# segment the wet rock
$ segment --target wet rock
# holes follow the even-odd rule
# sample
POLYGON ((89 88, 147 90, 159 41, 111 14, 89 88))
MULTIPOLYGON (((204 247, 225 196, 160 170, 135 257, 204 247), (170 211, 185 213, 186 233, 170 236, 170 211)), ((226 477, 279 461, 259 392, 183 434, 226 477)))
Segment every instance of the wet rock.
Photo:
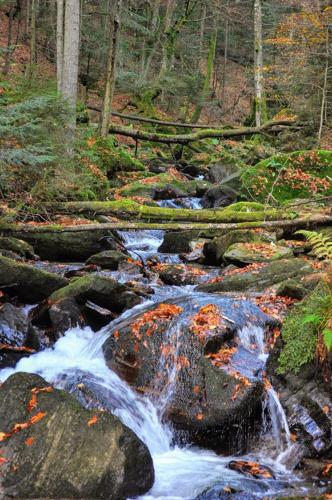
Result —
POLYGON ((227 164, 217 163, 219 164, 214 164, 211 166, 209 168, 207 176, 207 180, 208 180, 213 183, 218 183, 233 175, 235 175, 239 172, 239 168, 236 165, 232 164, 227 164))
POLYGON ((91 256, 107 249, 116 249, 116 244, 110 231, 102 229, 98 230, 75 232, 66 232, 61 229, 58 230, 55 226, 48 232, 23 233, 19 235, 23 240, 32 245, 41 259, 55 261, 80 262, 84 261, 91 256))
POLYGON ((176 232, 169 232, 165 233, 163 241, 161 245, 158 249, 158 252, 165 253, 188 253, 192 251, 192 246, 189 244, 198 236, 192 231, 180 231, 176 232))
POLYGON ((37 257, 35 254, 33 247, 26 242, 22 240, 16 238, 10 237, 0 237, 0 250, 6 250, 14 253, 25 259, 36 259, 37 257))
POLYGON ((49 314, 50 320, 54 334, 54 341, 61 336, 68 330, 77 326, 84 326, 84 321, 81 312, 76 302, 73 298, 66 298, 53 304, 49 309, 49 314))
POLYGON ((172 265, 160 264, 158 270, 160 279, 166 284, 169 285, 181 286, 186 285, 194 285, 202 282, 202 280, 206 279, 206 272, 201 268, 192 266, 177 264, 179 265, 172 265))
POLYGON ((91 301, 96 304, 113 312, 119 313, 140 303, 142 299, 135 294, 130 288, 107 277, 94 274, 89 274, 87 276, 73 280, 69 285, 54 293, 49 298, 49 303, 54 304, 61 300, 68 298, 75 299, 79 305, 85 305, 86 301, 91 301))
POLYGON ((21 299, 27 303, 34 303, 45 298, 58 289, 65 286, 68 281, 64 278, 55 274, 43 271, 26 264, 19 263, 11 259, 0 256, 0 287, 3 287, 8 293, 18 295, 21 299))
POLYGON ((299 278, 303 276, 312 274, 313 270, 309 262, 300 258, 295 258, 287 260, 283 259, 275 262, 257 264, 260 268, 249 266, 248 271, 245 267, 238 272, 222 276, 220 280, 215 282, 207 283, 198 286, 196 290, 213 293, 215 292, 246 291, 262 291, 289 278, 299 278))
POLYGON ((208 264, 215 265, 220 265, 223 261, 223 256, 230 246, 239 243, 275 242, 276 241, 276 237, 274 233, 269 233, 259 232, 252 230, 235 230, 227 233, 208 242, 204 245, 203 252, 208 264))
POLYGON ((104 355, 108 366, 139 391, 161 400, 168 394, 165 416, 188 441, 223 452, 244 451, 255 430, 255 426, 261 419, 261 399, 263 391, 262 383, 254 378, 250 381, 227 363, 218 365, 213 362, 215 353, 225 349, 226 356, 237 356, 236 330, 256 317, 258 323, 264 324, 268 319, 260 310, 249 302, 196 294, 194 299, 190 297, 152 306, 113 327, 103 347, 104 355))
POLYGON ((17 261, 23 261, 24 259, 19 255, 9 250, 6 250, 0 249, 0 255, 11 259, 17 261))
POLYGON ((236 243, 230 246, 223 255, 223 260, 227 262, 239 265, 249 264, 256 262, 268 262, 283 259, 290 259, 294 256, 292 249, 273 243, 263 243, 236 243))
POLYGON ((153 195, 153 199, 159 201, 157 200, 162 200, 175 199, 188 196, 187 195, 187 193, 171 185, 166 185, 155 189, 153 195))
POLYGON ((121 252, 113 250, 107 250, 92 256, 86 261, 86 265, 95 265, 105 269, 118 270, 120 264, 128 261, 128 256, 121 252))
POLYGON ((230 188, 226 186, 214 186, 206 192, 202 200, 202 204, 203 208, 214 208, 225 207, 237 201, 237 195, 235 191, 230 188))
POLYGON ((31 354, 31 349, 38 350, 40 345, 37 333, 31 325, 27 317, 22 310, 9 303, 5 303, 0 306, 0 345, 4 346, 0 350, 0 368, 15 365, 21 357, 31 354))
POLYGON ((0 388, 0 411, 1 431, 9 433, 15 424, 27 422, 32 423, 1 442, 2 455, 7 461, 2 464, 2 474, 0 480, 0 487, 5 497, 26 498, 84 498, 122 500, 144 494, 152 487, 154 479, 153 463, 148 450, 132 431, 122 424, 118 418, 107 412, 85 410, 74 397, 61 390, 44 389, 49 386, 41 377, 31 374, 19 373, 10 377, 0 388), (32 389, 37 389, 37 406, 29 413, 28 404, 32 396, 32 389))

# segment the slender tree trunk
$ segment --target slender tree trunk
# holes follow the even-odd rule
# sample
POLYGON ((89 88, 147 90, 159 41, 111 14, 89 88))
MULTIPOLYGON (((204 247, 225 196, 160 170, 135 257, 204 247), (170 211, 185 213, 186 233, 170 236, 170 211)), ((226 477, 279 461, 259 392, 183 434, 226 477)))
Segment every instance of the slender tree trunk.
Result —
POLYGON ((70 119, 68 125, 69 130, 72 132, 69 143, 73 138, 76 127, 76 108, 77 98, 78 76, 79 52, 80 30, 80 0, 66 0, 65 7, 64 36, 64 59, 62 81, 62 94, 67 101, 70 107, 70 119))
POLYGON ((168 0, 167 3, 165 17, 164 31, 163 33, 164 39, 162 45, 162 57, 159 76, 160 79, 163 79, 168 69, 170 56, 170 46, 169 37, 170 33, 169 32, 171 28, 173 15, 176 5, 175 0, 168 0))
POLYGON ((24 35, 26 41, 28 38, 29 33, 30 15, 30 0, 26 0, 26 9, 25 26, 24 35))
POLYGON ((224 111, 225 107, 226 87, 227 77, 228 52, 229 46, 229 36, 230 26, 228 18, 225 23, 225 27, 224 48, 224 57, 223 64, 222 85, 222 94, 221 98, 222 102, 222 108, 224 111))
POLYGON ((201 97, 200 102, 198 103, 192 118, 192 123, 196 123, 199 119, 201 115, 203 108, 204 101, 208 95, 210 89, 212 76, 213 75, 215 59, 216 52, 217 36, 217 29, 215 28, 212 33, 209 44, 209 51, 207 63, 207 67, 206 74, 201 97))
POLYGON ((326 59, 324 75, 324 81, 322 91, 322 98, 321 105, 320 122, 318 136, 318 143, 320 144, 321 142, 325 115, 327 103, 328 82, 329 66, 330 60, 329 56, 330 46, 329 48, 330 41, 329 30, 329 26, 327 26, 326 31, 326 59))
POLYGON ((36 43, 36 0, 31 0, 31 11, 30 32, 30 62, 31 68, 36 65, 37 60, 37 56, 36 52, 37 48, 36 43))
POLYGON ((263 84, 264 86, 263 73, 263 45, 262 22, 262 0, 254 0, 254 24, 255 46, 255 110, 256 126, 260 126, 264 123, 265 119, 265 104, 263 95, 264 91, 263 84))
POLYGON ((109 42, 107 66, 106 80, 105 87, 104 98, 101 116, 100 127, 100 132, 101 136, 106 137, 108 134, 109 128, 111 121, 111 110, 114 90, 116 71, 116 62, 118 39, 120 24, 120 19, 122 4, 122 0, 117 0, 111 9, 110 14, 110 23, 109 42))
POLYGON ((10 7, 8 23, 8 29, 7 46, 5 60, 3 72, 3 74, 7 75, 9 71, 10 67, 11 58, 12 52, 12 38, 13 24, 14 8, 14 4, 12 3, 10 7))
POLYGON ((63 87, 63 75, 64 53, 64 0, 57 0, 57 30, 56 34, 57 50, 57 89, 59 94, 62 93, 63 87))
POLYGON ((199 40, 199 54, 200 58, 202 57, 204 46, 204 38, 205 28, 206 8, 206 3, 207 2, 203 1, 201 13, 200 35, 199 40))

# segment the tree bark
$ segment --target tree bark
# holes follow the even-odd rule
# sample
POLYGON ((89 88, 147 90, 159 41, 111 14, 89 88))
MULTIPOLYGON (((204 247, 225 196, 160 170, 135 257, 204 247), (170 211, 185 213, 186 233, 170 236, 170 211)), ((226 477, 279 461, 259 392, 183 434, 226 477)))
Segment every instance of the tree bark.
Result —
POLYGON ((111 8, 110 15, 110 21, 109 42, 107 66, 106 79, 103 104, 100 123, 100 135, 103 137, 107 137, 112 115, 111 110, 114 90, 116 71, 116 59, 117 53, 118 37, 120 26, 120 19, 122 3, 122 0, 116 0, 111 8))
POLYGON ((8 26, 7 48, 6 50, 5 61, 4 65, 3 74, 6 75, 9 73, 11 59, 12 51, 12 30, 13 26, 14 8, 14 4, 11 4, 9 13, 8 26))
POLYGON ((263 47, 262 20, 262 0, 254 0, 254 24, 255 46, 255 112, 256 126, 259 127, 264 123, 265 106, 263 94, 263 47))
POLYGON ((195 133, 180 135, 167 135, 156 133, 151 133, 115 125, 111 125, 109 129, 109 134, 116 134, 132 138, 138 140, 168 144, 180 144, 187 145, 194 142, 208 138, 216 138, 220 139, 224 138, 245 136, 267 132, 280 125, 290 125, 295 122, 284 121, 270 121, 259 127, 246 127, 234 129, 229 129, 201 130, 195 133))
POLYGON ((63 83, 63 76, 64 54, 64 0, 57 0, 57 30, 56 34, 57 50, 57 89, 59 94, 62 93, 63 83))
POLYGON ((80 0, 66 0, 65 5, 64 36, 64 49, 62 83, 62 93, 69 106, 69 117, 67 125, 68 131, 68 138, 69 152, 70 154, 72 141, 73 141, 76 127, 76 106, 77 98, 78 76, 79 52, 80 30, 80 0))
POLYGON ((24 234, 56 233, 59 232, 63 233, 68 232, 89 232, 105 230, 131 230, 154 229, 165 229, 174 231, 193 230, 205 230, 228 231, 261 228, 269 229, 282 228, 287 228, 294 229, 306 227, 306 228, 313 227, 320 225, 330 224, 332 221, 332 216, 322 216, 320 217, 313 217, 310 219, 284 220, 262 221, 253 222, 225 223, 169 222, 162 223, 158 222, 146 223, 148 222, 129 222, 123 221, 108 223, 66 226, 54 228, 54 225, 46 226, 33 226, 29 224, 20 224, 0 227, 0 234, 5 235, 9 235, 24 238, 24 234))
POLYGON ((330 28, 327 24, 326 31, 326 48, 325 57, 326 59, 324 75, 324 81, 322 89, 322 98, 321 105, 320 122, 318 136, 318 143, 320 144, 321 142, 324 124, 325 112, 327 104, 328 82, 329 69, 330 59, 329 55, 330 51, 330 28))

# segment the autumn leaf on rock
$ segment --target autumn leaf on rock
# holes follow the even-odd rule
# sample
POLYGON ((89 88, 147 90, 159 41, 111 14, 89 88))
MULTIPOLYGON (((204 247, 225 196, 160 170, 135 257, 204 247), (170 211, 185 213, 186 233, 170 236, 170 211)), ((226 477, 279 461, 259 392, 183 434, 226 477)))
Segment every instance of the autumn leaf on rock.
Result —
POLYGON ((27 408, 29 412, 36 408, 37 404, 37 395, 40 393, 44 392, 49 393, 53 391, 53 388, 50 386, 46 386, 48 387, 40 388, 34 388, 31 390, 32 396, 32 397, 29 402, 27 408))
POLYGON ((11 431, 7 432, 9 433, 0 432, 0 441, 4 441, 4 440, 9 438, 13 435, 35 424, 45 417, 47 413, 43 412, 38 412, 37 414, 30 418, 27 422, 15 424, 11 431))
POLYGON ((25 444, 28 446, 32 446, 35 441, 35 437, 30 437, 25 440, 25 444))
POLYGON ((95 414, 88 422, 88 426, 91 427, 91 426, 96 424, 98 420, 98 418, 95 414))

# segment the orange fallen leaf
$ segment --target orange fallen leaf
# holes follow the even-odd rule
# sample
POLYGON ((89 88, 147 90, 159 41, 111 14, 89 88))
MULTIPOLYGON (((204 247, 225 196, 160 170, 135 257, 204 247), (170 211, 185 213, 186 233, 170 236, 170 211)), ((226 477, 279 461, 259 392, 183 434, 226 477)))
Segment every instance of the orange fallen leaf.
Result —
POLYGON ((196 416, 196 419, 200 421, 204 419, 204 415, 202 413, 198 413, 196 416))
POLYGON ((322 408, 322 409, 325 414, 329 414, 330 410, 329 406, 327 405, 322 408))
POLYGON ((53 391, 53 388, 50 386, 46 386, 48 387, 40 388, 34 388, 31 390, 32 396, 27 406, 27 410, 30 412, 37 407, 37 395, 42 392, 46 392, 49 393, 53 391))
POLYGON ((91 427, 91 426, 96 424, 98 420, 98 418, 95 414, 88 422, 88 426, 91 427))
POLYGON ((330 476, 332 473, 332 463, 327 464, 324 468, 323 468, 321 472, 321 476, 326 477, 330 476))
POLYGON ((194 394, 199 394, 200 390, 200 387, 197 385, 195 385, 193 390, 194 394))
POLYGON ((30 437, 25 440, 25 444, 28 446, 32 446, 35 441, 35 437, 30 437))
POLYGON ((0 457, 0 465, 1 465, 7 462, 8 460, 1 456, 0 457))
POLYGON ((4 441, 4 440, 9 438, 16 433, 33 425, 45 417, 46 413, 44 412, 38 412, 37 414, 30 418, 27 422, 15 424, 11 431, 7 433, 0 432, 0 441, 4 441))

